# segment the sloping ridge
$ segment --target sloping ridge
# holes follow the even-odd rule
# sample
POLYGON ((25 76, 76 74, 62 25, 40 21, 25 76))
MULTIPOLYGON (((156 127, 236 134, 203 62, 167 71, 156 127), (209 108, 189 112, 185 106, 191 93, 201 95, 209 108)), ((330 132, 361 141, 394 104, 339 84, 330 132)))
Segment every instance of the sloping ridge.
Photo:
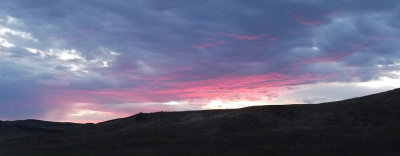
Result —
POLYGON ((379 106, 386 105, 386 106, 391 105, 400 105, 399 103, 400 101, 400 88, 399 88, 397 89, 396 89, 380 93, 369 95, 361 97, 355 98, 350 99, 341 101, 339 102, 350 103, 357 103, 366 105, 366 104, 379 106))
POLYGON ((0 150, 9 155, 15 154, 20 155, 28 153, 66 155, 125 155, 129 154, 146 155, 300 155, 304 154, 323 155, 395 155, 400 154, 400 104, 400 88, 390 91, 352 99, 322 104, 306 105, 257 106, 238 109, 173 112, 140 113, 130 117, 112 120, 104 122, 67 132, 33 136, 28 138, 8 140, 0 144, 0 150))

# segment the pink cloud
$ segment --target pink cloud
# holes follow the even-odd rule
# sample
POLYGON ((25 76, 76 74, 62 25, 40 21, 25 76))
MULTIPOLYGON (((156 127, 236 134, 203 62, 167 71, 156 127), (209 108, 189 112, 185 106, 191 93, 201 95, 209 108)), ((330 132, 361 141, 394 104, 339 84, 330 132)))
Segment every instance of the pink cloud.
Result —
POLYGON ((209 47, 215 47, 219 45, 221 45, 225 43, 224 41, 218 41, 216 42, 207 42, 195 45, 192 45, 192 48, 199 49, 205 49, 209 47))
POLYGON ((273 37, 268 39, 271 41, 277 41, 279 39, 277 38, 273 37))
POLYGON ((305 26, 310 27, 316 26, 323 23, 323 21, 309 21, 300 16, 293 13, 291 15, 296 21, 305 26))
POLYGON ((124 90, 108 90, 94 91, 70 90, 74 96, 82 96, 88 98, 94 98, 93 100, 81 99, 75 97, 75 99, 87 102, 116 101, 121 102, 158 102, 176 100, 183 100, 205 98, 222 97, 229 98, 235 94, 241 96, 241 95, 246 96, 250 94, 257 96, 263 93, 264 96, 269 95, 268 92, 273 92, 274 88, 282 87, 299 84, 318 79, 318 77, 306 74, 295 77, 278 73, 270 73, 272 74, 245 76, 240 76, 238 77, 230 75, 226 75, 219 78, 194 81, 184 82, 175 82, 165 81, 154 83, 150 83, 141 87, 124 90), (151 86, 155 84, 160 85, 159 87, 151 86))
POLYGON ((247 35, 231 34, 227 34, 227 36, 231 37, 238 40, 254 40, 261 39, 269 35, 267 34, 251 35, 247 35))
POLYGON ((62 105, 68 103, 156 103, 160 102, 195 99, 220 97, 223 98, 232 98, 235 96, 253 98, 259 96, 272 96, 276 88, 284 87, 304 83, 311 81, 320 79, 320 77, 307 74, 296 76, 288 75, 277 73, 271 73, 271 74, 244 76, 240 76, 226 75, 219 78, 201 80, 184 82, 172 82, 167 79, 159 79, 151 81, 145 85, 134 88, 124 89, 90 90, 48 90, 47 93, 53 95, 47 98, 47 103, 54 105, 62 105))

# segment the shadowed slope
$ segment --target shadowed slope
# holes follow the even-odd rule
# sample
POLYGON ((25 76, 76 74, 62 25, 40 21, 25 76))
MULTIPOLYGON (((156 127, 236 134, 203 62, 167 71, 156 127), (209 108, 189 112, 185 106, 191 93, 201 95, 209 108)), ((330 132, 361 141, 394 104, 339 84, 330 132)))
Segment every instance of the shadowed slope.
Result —
POLYGON ((0 121, 0 139, 7 139, 24 137, 31 136, 39 134, 58 133, 67 131, 80 127, 82 127, 82 124, 70 123, 66 123, 52 122, 44 121, 29 119, 29 120, 7 121, 0 121))

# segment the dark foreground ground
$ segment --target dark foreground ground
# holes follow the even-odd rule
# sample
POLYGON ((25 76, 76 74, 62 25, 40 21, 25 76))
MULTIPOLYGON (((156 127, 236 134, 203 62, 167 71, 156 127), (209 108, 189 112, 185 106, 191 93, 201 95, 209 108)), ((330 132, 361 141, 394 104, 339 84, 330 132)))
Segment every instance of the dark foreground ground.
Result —
POLYGON ((90 156, 107 155, 213 155, 297 155, 400 155, 400 89, 359 98, 316 105, 298 105, 262 106, 231 110, 218 110, 175 112, 161 112, 146 114, 137 114, 131 117, 113 120, 95 124, 57 123, 33 120, 5 122, 0 122, 0 156, 27 155, 54 155, 61 156, 86 155, 90 156))

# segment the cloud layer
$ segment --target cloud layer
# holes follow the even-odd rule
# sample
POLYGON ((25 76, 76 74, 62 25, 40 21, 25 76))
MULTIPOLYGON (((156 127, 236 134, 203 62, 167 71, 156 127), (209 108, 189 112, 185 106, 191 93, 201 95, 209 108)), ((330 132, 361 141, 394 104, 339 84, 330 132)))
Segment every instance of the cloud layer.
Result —
POLYGON ((400 73, 400 2, 393 0, 378 2, 373 0, 357 1, 340 1, 322 2, 310 0, 300 1, 286 0, 272 1, 189 1, 175 0, 163 2, 153 0, 133 1, 117 0, 113 1, 43 0, 37 1, 5 0, 0 7, 0 119, 38 118, 62 121, 99 121, 143 111, 177 110, 219 108, 232 108, 259 104, 310 103, 347 98, 347 96, 325 95, 342 89, 337 84, 352 86, 358 90, 351 93, 350 97, 397 87, 396 84, 371 89, 371 84, 394 82, 399 79, 400 73), (317 88, 322 85, 331 88, 331 92, 322 94, 317 88), (305 87, 310 90, 307 95, 313 97, 300 97, 305 87))

